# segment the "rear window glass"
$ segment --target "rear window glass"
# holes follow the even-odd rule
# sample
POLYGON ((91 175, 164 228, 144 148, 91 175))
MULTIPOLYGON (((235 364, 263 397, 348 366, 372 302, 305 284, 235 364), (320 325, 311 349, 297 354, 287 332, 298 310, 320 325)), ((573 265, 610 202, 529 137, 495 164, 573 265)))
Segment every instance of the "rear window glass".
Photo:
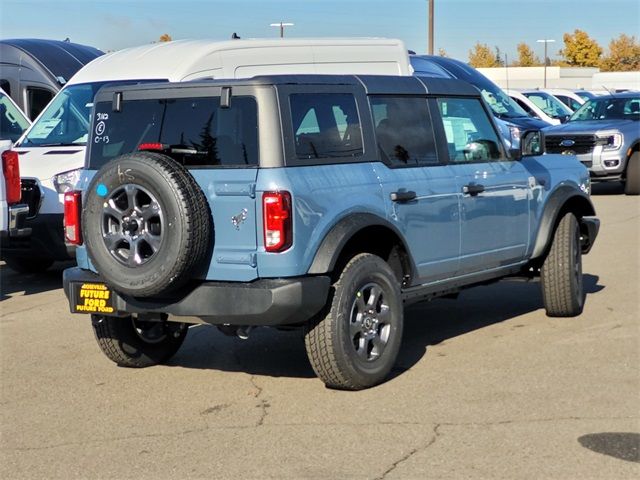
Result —
POLYGON ((337 158, 342 157, 355 157, 363 154, 363 144, 359 117, 355 100, 352 94, 332 93, 327 94, 319 93, 317 94, 291 94, 290 100, 296 156, 301 159, 337 158))
POLYGON ((229 108, 220 108, 220 97, 208 97, 165 99, 131 100, 123 102, 121 112, 112 111, 112 102, 97 102, 92 124, 89 166, 96 169, 117 156, 146 148, 145 144, 159 144, 152 149, 160 149, 185 166, 228 167, 258 166, 258 145, 257 106, 254 97, 233 96, 229 108))

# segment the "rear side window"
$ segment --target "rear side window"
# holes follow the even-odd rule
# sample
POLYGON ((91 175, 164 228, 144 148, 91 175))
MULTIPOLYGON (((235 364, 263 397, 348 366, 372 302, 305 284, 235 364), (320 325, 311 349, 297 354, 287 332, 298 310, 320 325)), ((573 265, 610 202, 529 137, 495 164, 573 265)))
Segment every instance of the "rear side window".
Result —
POLYGON ((506 159, 501 144, 488 116, 479 99, 467 98, 439 98, 437 102, 439 108, 448 145, 449 158, 452 163, 469 163, 493 161, 506 159))
POLYGON ((45 89, 33 87, 29 87, 27 90, 28 104, 28 115, 31 120, 34 120, 46 106, 47 106, 54 96, 52 91, 45 89))
POLYGON ((371 96, 370 101, 373 116, 377 142, 382 161, 392 166, 423 165, 431 165, 438 164, 433 130, 426 98, 415 97, 385 96, 371 96))
POLYGON ((363 143, 360 122, 355 100, 352 94, 344 93, 315 93, 311 94, 290 94, 290 101, 296 156, 300 159, 316 159, 325 158, 356 157, 363 154, 363 143))
POLYGON ((91 168, 99 168, 108 161, 120 155, 133 152, 148 144, 161 144, 157 147, 185 166, 228 167, 258 166, 258 145, 257 106, 254 97, 233 96, 229 108, 220 108, 220 97, 137 100, 124 101, 120 112, 112 111, 112 102, 97 102, 92 125, 91 150, 89 164, 91 168))

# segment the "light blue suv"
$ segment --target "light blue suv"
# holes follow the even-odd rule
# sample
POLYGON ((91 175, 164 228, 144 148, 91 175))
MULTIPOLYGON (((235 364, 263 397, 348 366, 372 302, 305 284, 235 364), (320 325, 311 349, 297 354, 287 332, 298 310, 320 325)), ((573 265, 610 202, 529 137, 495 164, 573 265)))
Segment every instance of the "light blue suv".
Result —
POLYGON ((78 267, 64 271, 64 284, 72 312, 90 314, 98 343, 105 355, 121 366, 143 367, 163 362, 176 353, 186 336, 188 323, 216 324, 223 332, 245 337, 253 326, 304 327, 308 357, 316 373, 330 388, 361 389, 382 382, 391 371, 401 344, 404 304, 455 293, 464 288, 511 276, 541 277, 544 305, 550 316, 575 316, 583 309, 581 257, 595 241, 599 223, 588 195, 589 173, 573 156, 538 155, 544 142, 538 130, 524 134, 521 151, 505 151, 492 116, 476 88, 459 80, 412 77, 327 75, 258 77, 253 79, 199 83, 105 87, 96 95, 86 167, 80 190, 65 195, 65 229, 68 240, 77 244, 78 267))

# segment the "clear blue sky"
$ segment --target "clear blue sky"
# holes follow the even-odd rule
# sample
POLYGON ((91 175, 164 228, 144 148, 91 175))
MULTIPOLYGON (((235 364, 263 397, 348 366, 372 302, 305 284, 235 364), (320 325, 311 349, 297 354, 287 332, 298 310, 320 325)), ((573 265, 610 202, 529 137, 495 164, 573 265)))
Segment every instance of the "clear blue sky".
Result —
MULTIPOLYGON (((268 27, 270 23, 280 21, 294 22, 296 26, 286 29, 286 36, 297 37, 342 36, 376 36, 401 38, 411 50, 425 54, 427 47, 427 0, 199 0, 0 0, 0 38, 40 38, 63 39, 68 37, 74 42, 88 44, 106 51, 149 43, 168 32, 174 39, 191 38, 228 39, 234 30, 244 38, 261 38, 278 36, 277 28, 268 27)), ((469 51, 477 41, 498 47, 515 60, 517 42, 527 42, 541 57, 543 47, 535 41, 544 38, 555 39, 556 43, 550 45, 549 56, 553 57, 562 46, 562 34, 581 28, 604 47, 615 37, 622 33, 638 37, 640 33, 640 0, 435 0, 435 46, 446 50, 449 56, 467 61, 469 51)))

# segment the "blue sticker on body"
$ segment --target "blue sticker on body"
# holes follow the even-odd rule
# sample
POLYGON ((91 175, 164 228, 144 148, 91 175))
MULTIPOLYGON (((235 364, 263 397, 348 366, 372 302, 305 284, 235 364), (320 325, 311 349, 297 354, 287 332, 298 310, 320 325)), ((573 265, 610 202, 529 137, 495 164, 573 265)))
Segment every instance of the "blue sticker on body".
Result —
POLYGON ((108 191, 107 187, 103 184, 99 184, 96 189, 96 193, 100 196, 103 197, 107 195, 108 191))

